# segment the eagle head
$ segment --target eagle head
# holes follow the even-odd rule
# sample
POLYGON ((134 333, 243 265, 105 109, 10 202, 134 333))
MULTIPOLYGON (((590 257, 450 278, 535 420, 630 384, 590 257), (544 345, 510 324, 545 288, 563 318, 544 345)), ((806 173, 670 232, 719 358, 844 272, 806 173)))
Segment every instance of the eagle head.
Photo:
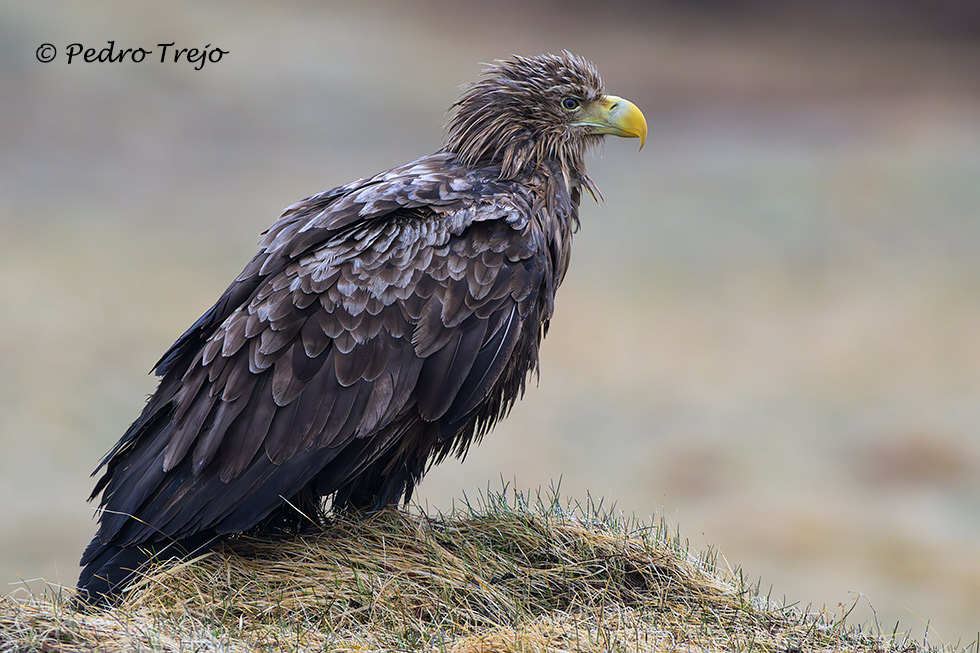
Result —
POLYGON ((457 109, 447 125, 446 150, 457 155, 462 164, 468 166, 496 165, 501 167, 501 178, 509 179, 533 172, 542 162, 552 160, 564 170, 584 174, 583 156, 586 150, 599 143, 604 135, 639 138, 643 146, 648 128, 642 112, 632 103, 620 97, 605 94, 600 76, 592 63, 564 50, 560 55, 547 54, 498 60, 484 70, 480 79, 464 87, 463 96, 452 106, 457 109))

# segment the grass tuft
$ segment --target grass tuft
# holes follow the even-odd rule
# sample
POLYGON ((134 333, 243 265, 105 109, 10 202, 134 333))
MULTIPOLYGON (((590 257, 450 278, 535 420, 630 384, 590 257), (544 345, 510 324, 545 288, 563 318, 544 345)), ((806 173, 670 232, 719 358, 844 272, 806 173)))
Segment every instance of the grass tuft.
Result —
POLYGON ((71 608, 70 591, 52 588, 40 596, 0 598, 0 651, 26 650, 49 651, 426 651, 454 653, 567 653, 585 651, 936 651, 895 632, 890 636, 853 627, 825 613, 777 605, 743 582, 740 573, 719 569, 714 552, 696 554, 662 521, 647 526, 589 501, 576 505, 560 501, 555 491, 546 497, 505 490, 470 501, 465 499, 447 515, 386 511, 358 520, 335 518, 318 534, 291 539, 237 538, 192 561, 164 563, 150 571, 114 610, 82 613, 71 608))

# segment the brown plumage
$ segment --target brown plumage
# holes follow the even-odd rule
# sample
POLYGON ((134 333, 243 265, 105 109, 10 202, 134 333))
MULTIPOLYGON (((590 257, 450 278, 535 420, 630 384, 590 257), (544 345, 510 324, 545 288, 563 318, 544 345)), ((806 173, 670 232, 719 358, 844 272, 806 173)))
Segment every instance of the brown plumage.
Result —
POLYGON ((212 307, 180 337, 153 368, 162 381, 140 415, 99 466, 105 470, 91 497, 102 493, 98 533, 84 553, 78 586, 84 599, 95 602, 113 598, 152 555, 187 555, 226 535, 251 530, 295 531, 321 515, 324 498, 336 509, 373 510, 408 499, 427 468, 451 454, 461 456, 501 418, 523 392, 528 374, 537 367, 539 346, 552 315, 555 292, 566 271, 582 187, 593 190, 583 166, 583 154, 606 134, 645 138, 646 126, 639 109, 623 99, 605 95, 596 69, 583 59, 565 53, 498 61, 465 90, 448 125, 445 147, 435 154, 302 200, 288 208, 263 237, 257 254, 212 307))

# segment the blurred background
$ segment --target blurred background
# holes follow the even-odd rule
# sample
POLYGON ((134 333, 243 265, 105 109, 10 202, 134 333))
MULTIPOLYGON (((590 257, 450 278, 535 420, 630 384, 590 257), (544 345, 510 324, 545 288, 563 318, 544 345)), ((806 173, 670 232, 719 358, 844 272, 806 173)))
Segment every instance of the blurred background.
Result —
POLYGON ((937 642, 973 641, 980 626, 980 38, 980 5, 974 2, 664 2, 440 3, 44 3, 16 0, 0 6, 0 280, 0 582, 5 593, 76 581, 78 555, 93 533, 90 471, 138 413, 156 383, 146 372, 177 336, 205 310, 251 257, 260 232, 292 201, 434 151, 458 87, 494 58, 568 49, 596 62, 610 91, 641 106, 651 127, 647 146, 612 138, 588 167, 606 202, 585 201, 572 264, 543 353, 541 382, 464 464, 449 460, 426 477, 417 500, 435 510, 504 482, 528 489, 558 483, 569 498, 601 497, 628 514, 665 516, 697 550, 714 547, 773 596, 841 615, 857 603, 848 623, 872 622, 937 642), (71 43, 102 47, 155 49, 143 63, 65 63, 64 48, 71 43), (159 63, 157 43, 229 50, 216 64, 159 63), (43 42, 58 47, 56 61, 41 64, 34 55, 43 42))

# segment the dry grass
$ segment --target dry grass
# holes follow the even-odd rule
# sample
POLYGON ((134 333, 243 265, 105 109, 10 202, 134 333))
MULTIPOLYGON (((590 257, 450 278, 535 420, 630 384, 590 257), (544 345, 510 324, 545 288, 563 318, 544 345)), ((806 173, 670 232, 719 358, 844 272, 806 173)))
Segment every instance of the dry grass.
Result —
POLYGON ((901 635, 883 636, 852 628, 841 618, 775 605, 732 573, 718 568, 713 553, 697 555, 662 522, 646 527, 593 504, 570 506, 557 501, 503 490, 441 516, 388 511, 360 521, 335 520, 316 536, 274 541, 241 537, 193 561, 164 565, 152 571, 114 610, 82 614, 70 608, 69 592, 53 590, 42 597, 0 599, 0 650, 86 651, 306 651, 443 651, 453 653, 525 652, 743 650, 778 651, 915 651, 929 649, 901 635))

